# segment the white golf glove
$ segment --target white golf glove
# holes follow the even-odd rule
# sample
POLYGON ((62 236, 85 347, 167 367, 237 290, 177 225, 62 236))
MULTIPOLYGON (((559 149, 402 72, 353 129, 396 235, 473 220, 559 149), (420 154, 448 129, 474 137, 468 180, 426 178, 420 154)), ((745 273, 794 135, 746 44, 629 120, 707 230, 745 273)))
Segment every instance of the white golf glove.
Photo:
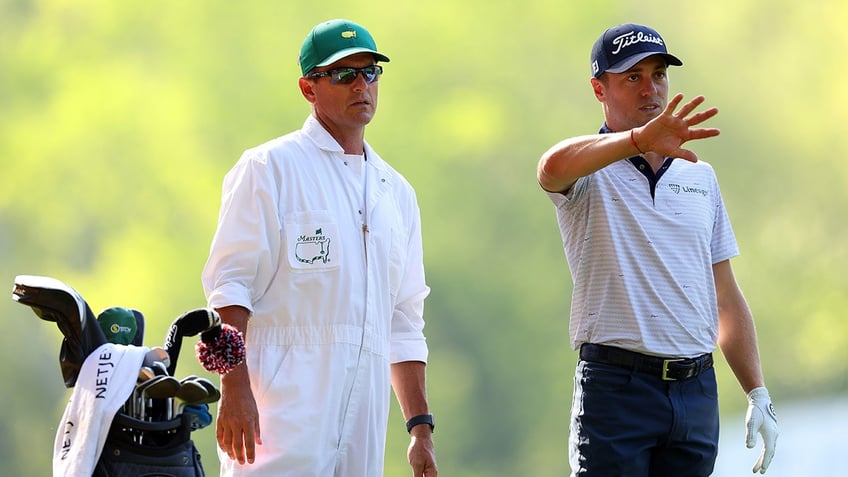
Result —
POLYGON ((766 387, 757 387, 748 393, 747 398, 749 403, 746 415, 746 446, 751 449, 757 444, 757 433, 762 435, 764 445, 763 450, 753 468, 753 472, 763 474, 765 473, 774 455, 778 433, 776 414, 766 387))

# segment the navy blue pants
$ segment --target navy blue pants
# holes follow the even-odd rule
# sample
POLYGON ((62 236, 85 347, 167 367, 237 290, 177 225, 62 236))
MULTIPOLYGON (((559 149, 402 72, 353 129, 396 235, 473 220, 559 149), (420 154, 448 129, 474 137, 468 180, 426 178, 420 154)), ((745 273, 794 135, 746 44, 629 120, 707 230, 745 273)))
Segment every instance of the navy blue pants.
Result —
POLYGON ((663 381, 660 376, 642 373, 619 367, 580 360, 577 365, 572 407, 569 449, 572 477, 705 477, 712 474, 718 450, 719 416, 715 371, 711 368, 695 378, 682 381, 663 381))

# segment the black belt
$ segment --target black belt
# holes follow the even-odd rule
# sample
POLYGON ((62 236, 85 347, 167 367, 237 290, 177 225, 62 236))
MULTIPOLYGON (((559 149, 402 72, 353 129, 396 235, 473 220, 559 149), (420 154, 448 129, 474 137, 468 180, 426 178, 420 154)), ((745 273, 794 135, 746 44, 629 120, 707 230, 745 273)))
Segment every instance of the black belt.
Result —
POLYGON ((694 378, 698 376, 703 372, 713 367, 713 361, 712 354, 708 353, 694 358, 666 358, 646 355, 610 346, 588 343, 581 345, 579 354, 581 360, 596 362, 630 369, 636 371, 654 375, 668 381, 683 380, 694 378))

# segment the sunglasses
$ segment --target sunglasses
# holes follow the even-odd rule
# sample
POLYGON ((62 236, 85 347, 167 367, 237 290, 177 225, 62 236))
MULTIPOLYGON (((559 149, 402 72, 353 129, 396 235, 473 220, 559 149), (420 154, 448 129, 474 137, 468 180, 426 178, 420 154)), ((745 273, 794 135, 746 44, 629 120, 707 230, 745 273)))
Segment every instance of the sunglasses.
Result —
POLYGON ((382 67, 378 65, 372 65, 361 68, 347 67, 337 68, 326 71, 308 74, 306 78, 314 79, 329 76, 332 84, 352 84, 360 73, 368 84, 375 82, 379 78, 383 71, 382 67))

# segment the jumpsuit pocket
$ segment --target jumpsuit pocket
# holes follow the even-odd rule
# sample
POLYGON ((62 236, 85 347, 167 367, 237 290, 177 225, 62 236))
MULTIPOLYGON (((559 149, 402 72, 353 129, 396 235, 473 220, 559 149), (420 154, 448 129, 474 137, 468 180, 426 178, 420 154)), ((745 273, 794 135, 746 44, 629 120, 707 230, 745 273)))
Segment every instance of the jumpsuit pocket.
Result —
POLYGON ((329 211, 323 210, 297 212, 286 214, 283 228, 285 252, 290 269, 299 272, 322 271, 338 268, 342 262, 342 248, 338 224, 333 220, 329 211))
POLYGON ((285 365, 289 358, 292 346, 273 345, 263 344, 265 345, 251 346, 248 350, 251 370, 251 374, 256 375, 255 382, 251 382, 254 392, 254 396, 257 403, 265 401, 269 391, 275 387, 275 383, 281 376, 285 376, 285 365))

